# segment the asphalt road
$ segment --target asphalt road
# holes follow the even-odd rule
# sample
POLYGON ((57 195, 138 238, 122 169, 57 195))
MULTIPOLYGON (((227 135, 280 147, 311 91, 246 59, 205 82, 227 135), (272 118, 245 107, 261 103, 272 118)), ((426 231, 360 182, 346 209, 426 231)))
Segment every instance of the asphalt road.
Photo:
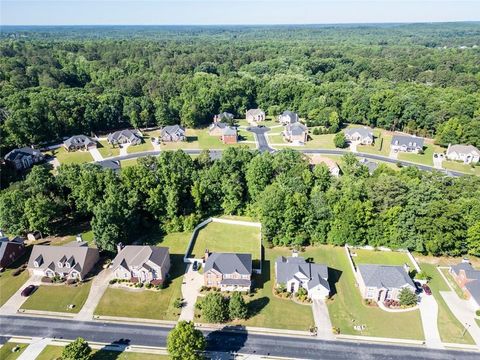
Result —
POLYGON ((265 134, 267 132, 271 129, 267 127, 250 127, 246 129, 253 133, 257 141, 257 149, 261 152, 266 152, 264 151, 273 152, 276 151, 270 147, 266 139, 265 134))
MULTIPOLYGON (((430 360, 479 359, 479 353, 447 350, 433 350, 422 347, 413 347, 340 341, 324 341, 312 338, 279 337, 281 336, 252 334, 227 331, 204 331, 208 344, 207 351, 236 352, 251 354, 277 356, 306 359, 343 360, 357 359, 368 360, 373 359, 410 360, 426 359, 430 360)), ((80 336, 89 341, 108 343, 119 343, 132 345, 166 347, 166 337, 171 327, 134 324, 105 323, 98 321, 81 322, 68 319, 43 318, 18 315, 0 317, 0 336, 23 336, 57 338, 71 340, 80 336)))

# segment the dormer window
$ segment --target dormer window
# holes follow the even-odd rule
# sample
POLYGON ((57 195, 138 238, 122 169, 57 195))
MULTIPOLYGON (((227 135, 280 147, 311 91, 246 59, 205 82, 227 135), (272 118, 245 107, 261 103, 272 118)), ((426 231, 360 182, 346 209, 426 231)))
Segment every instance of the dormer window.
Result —
POLYGON ((57 265, 59 268, 62 268, 63 266, 62 262, 58 262, 57 265))
POLYGON ((36 261, 34 261, 34 267, 38 267, 37 268, 39 267, 39 263, 36 261))
POLYGON ((66 261, 65 266, 66 268, 70 268, 70 264, 67 262, 66 261))

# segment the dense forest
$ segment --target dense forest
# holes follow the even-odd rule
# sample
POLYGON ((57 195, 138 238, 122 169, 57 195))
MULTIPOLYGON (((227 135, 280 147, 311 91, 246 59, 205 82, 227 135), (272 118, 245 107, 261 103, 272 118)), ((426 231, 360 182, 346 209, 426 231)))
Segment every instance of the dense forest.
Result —
POLYGON ((172 27, 3 27, 0 34, 0 117, 2 138, 1 147, 2 153, 14 147, 52 142, 68 135, 96 133, 127 126, 142 127, 180 123, 189 127, 202 127, 210 122, 213 114, 226 110, 242 117, 246 109, 259 106, 273 116, 287 109, 296 111, 311 125, 324 126, 327 131, 336 132, 344 122, 363 124, 435 137, 440 144, 465 143, 480 146, 480 23, 456 24, 343 26, 172 27))
POLYGON ((369 245, 402 248, 438 255, 480 254, 480 178, 474 176, 453 178, 437 173, 424 172, 412 167, 396 171, 382 165, 372 174, 352 154, 344 155, 343 177, 333 178, 325 165, 311 167, 302 153, 290 149, 271 154, 267 152, 262 154, 240 147, 226 150, 221 159, 212 161, 207 150, 194 160, 182 151, 165 151, 158 157, 141 158, 138 165, 125 168, 118 174, 93 164, 60 166, 58 176, 53 176, 47 167, 35 166, 24 181, 18 182, 0 194, 0 228, 14 234, 20 234, 30 230, 41 230, 44 234, 53 233, 66 224, 91 221, 96 243, 102 250, 113 251, 117 242, 129 243, 158 226, 165 232, 190 231, 204 218, 218 214, 250 215, 262 221, 264 246, 284 245, 333 244, 369 245))

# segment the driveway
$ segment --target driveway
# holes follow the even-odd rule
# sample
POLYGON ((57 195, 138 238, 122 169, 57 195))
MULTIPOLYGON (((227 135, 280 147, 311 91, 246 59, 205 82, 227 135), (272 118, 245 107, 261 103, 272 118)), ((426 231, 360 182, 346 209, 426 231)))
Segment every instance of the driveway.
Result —
POLYGON ((186 272, 184 276, 181 288, 183 300, 184 301, 182 309, 179 320, 183 320, 190 321, 194 320, 194 314, 195 304, 201 288, 203 286, 204 282, 203 276, 199 272, 192 269, 193 264, 189 264, 186 272))
POLYGON ((475 320, 475 312, 471 307, 468 301, 460 299, 455 292, 447 291, 441 291, 440 293, 443 298, 454 315, 467 329, 476 344, 480 348, 480 328, 477 324, 475 320))
POLYGON ((392 159, 398 159, 398 152, 396 152, 393 150, 391 150, 389 154, 389 158, 392 159))
POLYGON ((247 130, 253 133, 255 137, 257 145, 257 149, 261 152, 265 152, 266 151, 271 152, 275 151, 269 145, 268 141, 265 135, 265 133, 269 131, 270 129, 266 127, 248 127, 247 130))
POLYGON ((120 151, 119 155, 122 156, 124 156, 128 154, 127 150, 130 145, 131 144, 124 144, 120 145, 120 151))
POLYGON ((429 296, 424 293, 420 293, 420 298, 419 309, 420 311, 422 324, 424 332, 425 338, 425 342, 427 347, 436 348, 443 348, 442 342, 440 336, 437 324, 438 324, 438 305, 433 295, 429 296))
POLYGON ((442 169, 442 163, 444 159, 444 157, 439 155, 440 154, 434 154, 438 156, 435 156, 437 157, 433 156, 433 160, 434 168, 438 169, 442 169))
POLYGON ((88 297, 83 307, 75 317, 75 319, 79 320, 84 321, 92 320, 95 309, 101 299, 109 284, 109 280, 111 279, 112 275, 111 269, 108 268, 101 271, 98 275, 94 277, 88 297))
MULTIPOLYGON (((16 314, 18 309, 21 307, 28 297, 21 296, 21 292, 29 285, 34 285, 39 286, 41 283, 41 276, 35 275, 29 278, 10 298, 0 309, 0 315, 9 315, 16 314)), ((26 271, 28 270, 23 270, 26 271)))
POLYGON ((332 331, 332 326, 329 315, 327 306, 324 300, 315 299, 312 303, 312 308, 315 324, 317 328, 317 337, 326 340, 334 340, 335 338, 332 331))
POLYGON ((357 141, 354 141, 350 142, 349 146, 349 150, 352 152, 356 153, 357 151, 357 147, 358 143, 357 141))
POLYGON ((96 161, 102 161, 103 159, 103 157, 97 148, 90 148, 89 151, 95 162, 96 161))

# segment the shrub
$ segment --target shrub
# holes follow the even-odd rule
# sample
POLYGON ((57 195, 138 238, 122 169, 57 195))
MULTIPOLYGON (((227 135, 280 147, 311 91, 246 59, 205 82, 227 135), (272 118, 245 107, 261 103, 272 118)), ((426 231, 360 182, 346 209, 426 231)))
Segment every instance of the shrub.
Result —
POLYGON ((340 334, 340 329, 337 327, 332 327, 332 330, 333 334, 337 335, 340 334))
POLYGON ((41 282, 46 283, 52 283, 53 281, 50 277, 46 276, 44 276, 43 278, 42 276, 41 282))
POLYGON ((15 277, 19 275, 20 275, 23 270, 22 268, 19 268, 17 269, 10 274, 13 274, 11 275, 15 277))
POLYGON ((202 313, 207 321, 213 323, 222 323, 228 320, 228 304, 225 298, 218 292, 209 293, 202 302, 202 313))
POLYGON ((118 281, 118 279, 112 279, 109 281, 109 285, 110 283, 111 285, 117 283, 118 281))
POLYGON ((145 288, 150 289, 154 286, 150 283, 146 283, 145 286, 145 288))
POLYGON ((78 280, 76 279, 68 279, 66 282, 67 285, 72 285, 78 282, 78 280))
POLYGON ((480 318, 480 309, 476 310, 476 316, 479 316, 480 318))
POLYGON ((315 135, 319 135, 321 134, 321 130, 317 127, 313 129, 312 134, 315 135))
POLYGON ((183 300, 180 298, 176 298, 173 305, 174 305, 175 308, 182 308, 183 306, 183 300))
POLYGON ((403 288, 400 292, 399 295, 399 299, 400 305, 405 306, 411 306, 416 305, 418 300, 417 295, 407 288, 403 288))
POLYGON ((346 148, 348 144, 344 133, 342 132, 338 132, 334 137, 334 143, 337 148, 346 148))

